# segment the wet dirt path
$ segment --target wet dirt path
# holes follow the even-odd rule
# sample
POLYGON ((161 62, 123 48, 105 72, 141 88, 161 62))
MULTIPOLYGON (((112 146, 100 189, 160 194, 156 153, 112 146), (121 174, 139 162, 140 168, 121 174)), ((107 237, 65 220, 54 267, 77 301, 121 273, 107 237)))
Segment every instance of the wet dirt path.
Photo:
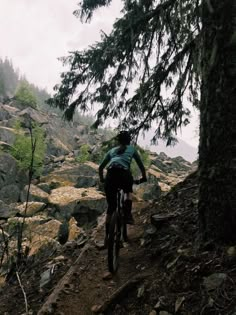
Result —
POLYGON ((143 234, 143 224, 142 220, 139 216, 139 210, 146 205, 143 203, 135 203, 134 215, 136 224, 133 226, 129 226, 128 232, 129 238, 129 242, 127 247, 121 249, 120 254, 120 264, 118 272, 110 279, 104 280, 103 277, 107 270, 107 250, 100 250, 96 247, 95 242, 103 240, 104 232, 104 226, 100 227, 96 232, 94 239, 90 241, 88 247, 84 249, 83 253, 73 268, 71 268, 70 273, 66 282, 62 284, 60 289, 53 299, 49 298, 50 302, 45 304, 38 313, 40 315, 47 314, 64 315, 91 315, 95 313, 91 309, 96 305, 103 305, 116 292, 130 280, 141 274, 149 266, 143 266, 143 257, 145 254, 145 249, 140 246, 140 240, 143 234))

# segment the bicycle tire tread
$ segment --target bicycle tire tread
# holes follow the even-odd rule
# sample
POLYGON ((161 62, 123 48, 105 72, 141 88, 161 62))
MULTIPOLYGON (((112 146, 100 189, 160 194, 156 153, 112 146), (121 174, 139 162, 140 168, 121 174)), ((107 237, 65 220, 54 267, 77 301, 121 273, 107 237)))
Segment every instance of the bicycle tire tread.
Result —
MULTIPOLYGON (((118 226, 118 216, 116 212, 114 212, 112 216, 109 229, 108 246, 108 268, 111 273, 113 273, 117 271, 118 265, 114 268, 114 259, 113 254, 114 250, 114 246, 117 246, 117 244, 115 244, 115 229, 117 224, 118 226)), ((118 261, 119 251, 119 247, 118 249, 117 255, 117 259, 118 261)))

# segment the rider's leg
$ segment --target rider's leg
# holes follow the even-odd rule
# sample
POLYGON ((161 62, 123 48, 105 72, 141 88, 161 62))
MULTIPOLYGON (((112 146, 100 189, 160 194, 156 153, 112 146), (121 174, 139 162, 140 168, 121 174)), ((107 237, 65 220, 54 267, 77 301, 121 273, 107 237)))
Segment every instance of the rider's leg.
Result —
POLYGON ((124 212, 126 224, 132 224, 130 225, 134 224, 134 220, 132 214, 132 191, 133 179, 131 173, 127 173, 127 180, 126 178, 127 187, 125 188, 126 190, 124 204, 125 211, 124 212))
POLYGON ((124 206, 125 210, 124 215, 125 213, 125 220, 127 224, 134 224, 134 220, 132 214, 132 195, 133 194, 129 193, 128 192, 127 197, 124 201, 124 206))
POLYGON ((105 236, 104 245, 106 248, 107 242, 111 218, 113 213, 116 209, 116 202, 117 204, 116 197, 116 188, 113 183, 114 183, 112 176, 112 173, 110 173, 109 170, 105 180, 105 185, 104 185, 107 203, 108 207, 107 206, 107 211, 105 225, 105 236))
POLYGON ((124 176, 123 181, 124 184, 123 187, 125 194, 124 206, 124 210, 125 220, 127 224, 134 224, 134 220, 131 212, 132 208, 132 197, 133 187, 132 189, 133 183, 133 179, 132 175, 130 171, 126 171, 123 175, 124 176))

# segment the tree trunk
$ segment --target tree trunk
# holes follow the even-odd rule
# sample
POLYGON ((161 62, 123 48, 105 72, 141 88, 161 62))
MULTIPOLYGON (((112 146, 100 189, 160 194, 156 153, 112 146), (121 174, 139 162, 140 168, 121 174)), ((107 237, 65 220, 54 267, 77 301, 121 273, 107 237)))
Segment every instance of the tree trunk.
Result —
POLYGON ((236 174, 236 0, 203 0, 203 9, 202 13, 203 29, 202 80, 200 126, 199 167, 199 210, 200 228, 203 235, 206 239, 215 239, 219 241, 227 242, 236 241, 236 188, 235 184, 236 174))

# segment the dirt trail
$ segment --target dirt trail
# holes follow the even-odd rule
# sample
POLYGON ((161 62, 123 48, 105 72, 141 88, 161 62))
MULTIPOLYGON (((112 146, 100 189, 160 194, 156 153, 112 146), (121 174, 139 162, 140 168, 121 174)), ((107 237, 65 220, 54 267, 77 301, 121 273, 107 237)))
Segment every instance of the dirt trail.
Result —
POLYGON ((102 305, 111 298, 112 295, 130 280, 141 276, 149 266, 143 265, 145 253, 145 249, 140 246, 140 239, 143 233, 143 220, 139 215, 139 210, 147 205, 143 203, 135 203, 134 215, 136 224, 133 226, 129 226, 129 242, 127 247, 121 249, 120 256, 120 266, 118 272, 111 279, 103 280, 103 276, 107 271, 107 250, 100 250, 96 247, 95 242, 103 240, 104 232, 104 227, 102 226, 97 230, 93 238, 84 249, 74 266, 72 266, 59 285, 49 297, 47 301, 38 313, 40 315, 51 313, 57 315, 61 314, 72 315, 89 315, 94 314, 91 309, 95 305, 102 305))

